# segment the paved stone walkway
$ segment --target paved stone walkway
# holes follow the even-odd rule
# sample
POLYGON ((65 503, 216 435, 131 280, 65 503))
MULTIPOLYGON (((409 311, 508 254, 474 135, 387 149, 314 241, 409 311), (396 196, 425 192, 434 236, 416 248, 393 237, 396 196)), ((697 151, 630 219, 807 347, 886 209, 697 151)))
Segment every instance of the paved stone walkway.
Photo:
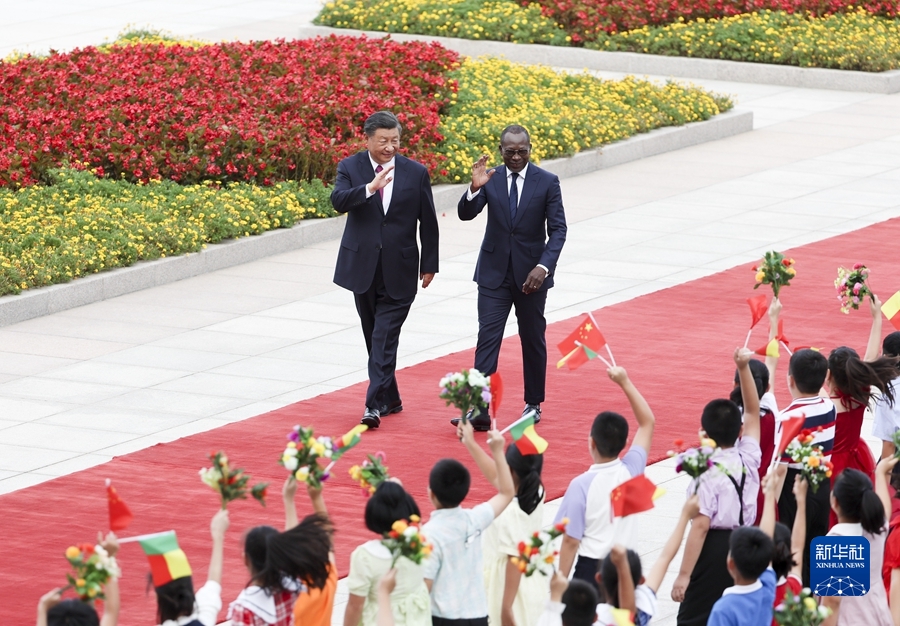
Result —
MULTIPOLYGON (((102 463, 116 456, 215 427, 365 380, 365 356, 351 295, 330 283, 337 240, 0 329, 0 494, 102 463)), ((800 245, 900 216, 900 97, 694 80, 710 89, 735 95, 740 107, 754 111, 755 131, 564 181, 562 188, 570 227, 555 286, 548 299, 548 319, 552 322, 752 261, 764 250, 800 245)), ((251 2, 116 2, 53 2, 9 8, 0 22, 0 53, 86 45, 111 38, 126 24, 166 28, 178 34, 214 39, 288 36, 317 12, 316 0, 251 2)), ((449 213, 441 216, 441 271, 431 287, 419 294, 401 338, 400 366, 407 366, 473 346, 477 327, 472 276, 484 222, 462 223, 449 213)), ((642 521, 642 537, 649 541, 643 561, 649 567, 680 509, 685 481, 674 476, 670 461, 648 468, 648 475, 670 491, 642 521)), ((662 599, 659 624, 674 623, 675 604, 662 599)), ((659 594, 667 599, 671 576, 659 594)))

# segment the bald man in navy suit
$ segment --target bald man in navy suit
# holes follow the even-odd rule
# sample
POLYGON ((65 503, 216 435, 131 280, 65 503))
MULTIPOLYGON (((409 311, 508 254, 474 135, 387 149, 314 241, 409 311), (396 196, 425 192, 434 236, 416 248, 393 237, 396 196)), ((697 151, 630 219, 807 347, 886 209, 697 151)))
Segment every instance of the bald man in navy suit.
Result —
POLYGON ((401 328, 417 292, 417 280, 426 289, 438 271, 438 226, 428 171, 424 166, 397 153, 400 145, 401 125, 393 113, 382 111, 371 115, 364 124, 367 150, 346 158, 339 163, 331 199, 335 210, 348 216, 341 243, 334 276, 334 283, 353 292, 367 348, 369 384, 361 423, 373 428, 379 427, 384 416, 402 411, 403 407, 395 375, 397 352, 401 328), (417 231, 422 244, 421 259, 416 237, 417 231))
MULTIPOLYGON (((474 367, 486 375, 496 372, 504 330, 510 311, 515 307, 523 359, 525 413, 534 412, 536 423, 541 420, 541 405, 545 397, 547 357, 544 310, 547 296, 566 237, 567 228, 558 176, 529 163, 531 144, 528 131, 520 125, 510 125, 501 132, 499 151, 505 165, 490 170, 486 167, 488 156, 484 155, 473 166, 472 182, 458 203, 458 214, 461 220, 472 220, 487 207, 487 223, 474 277, 478 287, 478 306, 479 328, 474 367)), ((490 430, 490 421, 487 415, 474 410, 470 416, 475 430, 490 430)))

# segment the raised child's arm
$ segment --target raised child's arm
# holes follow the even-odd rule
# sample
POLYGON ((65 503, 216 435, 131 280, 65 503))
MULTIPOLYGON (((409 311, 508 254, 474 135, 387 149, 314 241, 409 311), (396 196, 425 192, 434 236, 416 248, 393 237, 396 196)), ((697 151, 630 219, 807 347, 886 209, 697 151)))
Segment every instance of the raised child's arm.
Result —
POLYGON ((289 530, 295 527, 299 524, 298 516, 296 511, 295 496, 297 488, 297 482, 293 475, 289 475, 284 484, 282 490, 283 501, 285 510, 285 530, 289 530))
POLYGON ((607 372, 611 380, 621 387, 629 402, 633 413, 638 424, 638 428, 632 443, 645 449, 649 455, 655 424, 655 418, 650 406, 631 381, 625 369, 617 366, 608 369, 607 372))
POLYGON ((808 487, 808 481, 801 475, 796 475, 793 487, 793 491, 796 501, 796 512, 791 537, 791 550, 793 559, 795 564, 792 567, 790 573, 798 577, 802 577, 803 562, 804 553, 806 546, 806 499, 808 487))
MULTIPOLYGON (((618 544, 613 546, 610 553, 610 558, 616 569, 618 580, 618 596, 615 600, 619 609, 628 610, 632 615, 636 614, 635 587, 628 558, 627 549, 623 546, 618 544)), ((611 604, 613 599, 609 598, 611 604)))
POLYGON ((496 429, 489 432, 488 443, 491 449, 497 473, 498 493, 490 499, 489 503, 493 509, 495 519, 502 513, 512 500, 515 494, 515 489, 510 470, 505 457, 503 435, 496 429))
POLYGON ((474 438, 474 429, 470 421, 466 420, 464 424, 461 420, 457 428, 457 434, 461 442, 463 442, 479 469, 488 481, 494 488, 499 490, 498 476, 496 465, 492 457, 486 453, 482 447, 477 444, 474 438))
POLYGON ((753 353, 745 348, 737 348, 734 353, 734 360, 738 368, 743 402, 743 436, 751 438, 760 442, 760 412, 759 397, 755 381, 749 367, 749 363, 753 353))
POLYGON ((864 358, 865 361, 874 361, 878 358, 881 347, 882 319, 881 302, 874 293, 870 299, 870 311, 872 315, 872 323, 868 340, 866 352, 864 358))
POLYGON ((227 509, 221 509, 212 517, 210 528, 213 544, 212 552, 208 571, 207 580, 216 582, 221 585, 223 568, 224 546, 225 534, 229 526, 229 517, 227 509))
MULTIPOLYGON (((104 613, 99 626, 117 626, 120 610, 120 593, 117 576, 111 576, 106 585, 104 591, 104 613)), ((109 532, 104 539, 101 533, 98 533, 98 543, 106 550, 110 557, 114 557, 118 551, 119 545, 117 538, 113 532, 109 532)))
MULTIPOLYGON (((778 326, 782 305, 778 298, 774 298, 768 309, 769 323, 769 342, 778 337, 778 326)), ((769 379, 770 385, 774 385, 775 378, 779 357, 770 356, 766 356, 765 363, 769 372, 769 379)))
POLYGON ((645 584, 656 593, 660 586, 671 562, 676 555, 681 545, 688 522, 699 513, 699 499, 698 495, 693 495, 685 502, 680 516, 673 531, 649 573, 645 578, 645 584))

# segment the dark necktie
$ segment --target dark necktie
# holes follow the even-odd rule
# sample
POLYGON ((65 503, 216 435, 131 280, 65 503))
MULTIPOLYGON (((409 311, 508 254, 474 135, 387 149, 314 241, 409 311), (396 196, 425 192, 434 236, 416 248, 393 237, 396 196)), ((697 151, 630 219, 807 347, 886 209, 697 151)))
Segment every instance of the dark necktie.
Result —
POLYGON ((518 191, 516 182, 518 177, 518 173, 514 172, 511 175, 511 182, 509 192, 509 205, 511 221, 515 221, 517 212, 518 198, 518 191))
MULTIPOLYGON (((384 170, 382 165, 378 165, 375 169, 376 174, 380 173, 380 172, 384 170)), ((383 187, 379 189, 378 190, 379 195, 382 200, 383 200, 384 194, 384 189, 383 187)))

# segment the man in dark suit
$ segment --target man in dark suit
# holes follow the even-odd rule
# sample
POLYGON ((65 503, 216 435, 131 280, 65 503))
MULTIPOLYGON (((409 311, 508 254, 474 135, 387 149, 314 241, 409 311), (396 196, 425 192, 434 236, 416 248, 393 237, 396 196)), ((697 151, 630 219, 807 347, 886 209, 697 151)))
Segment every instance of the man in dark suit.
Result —
MULTIPOLYGON (((534 410, 536 423, 541 417, 541 405, 545 396, 547 354, 545 336, 546 323, 544 311, 548 289, 553 286, 553 274, 566 238, 567 228, 558 176, 529 163, 531 149, 530 136, 523 126, 513 125, 502 130, 499 147, 504 166, 486 170, 487 155, 483 155, 474 165, 471 185, 458 203, 458 213, 461 220, 473 220, 486 206, 488 210, 486 230, 475 271, 474 279, 478 285, 479 330, 474 367, 483 373, 492 375, 496 370, 504 330, 511 308, 515 307, 523 357, 525 414, 534 410)), ((490 420, 486 414, 473 412, 470 417, 476 430, 490 430, 490 420)))
POLYGON ((371 115, 364 123, 367 150, 346 158, 339 163, 331 200, 336 211, 348 214, 335 269, 334 283, 353 292, 367 347, 369 384, 361 423, 373 428, 379 427, 383 416, 402 411, 402 403, 395 376, 396 360, 400 331, 417 292, 417 279, 421 279, 423 289, 429 285, 438 269, 438 227, 429 174, 424 166, 398 154, 402 127, 393 113, 382 111, 371 115), (417 227, 422 246, 421 263, 416 238, 417 227))

